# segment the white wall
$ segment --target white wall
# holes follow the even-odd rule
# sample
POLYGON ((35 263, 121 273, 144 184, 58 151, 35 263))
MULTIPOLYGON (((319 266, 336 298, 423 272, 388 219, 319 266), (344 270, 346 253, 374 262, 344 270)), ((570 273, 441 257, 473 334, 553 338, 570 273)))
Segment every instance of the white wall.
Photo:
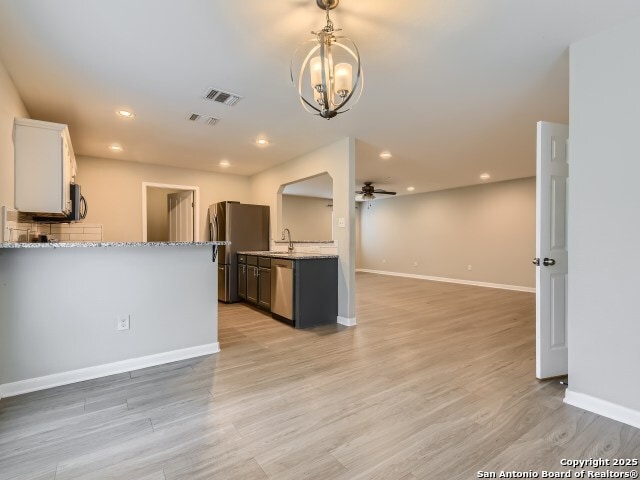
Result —
POLYGON ((271 205, 271 232, 274 237, 278 232, 279 216, 283 214, 279 211, 278 196, 280 186, 327 172, 333 179, 334 239, 338 245, 339 263, 339 315, 344 323, 355 322, 355 195, 353 186, 355 182, 355 141, 351 138, 346 138, 337 142, 306 154, 251 177, 250 184, 253 203, 271 205), (340 217, 345 219, 345 228, 336 227, 340 217))
POLYGON ((211 261, 211 247, 147 247, 0 249, 0 385, 4 385, 4 391, 14 389, 8 384, 131 359, 217 343, 217 264, 211 261), (121 333, 116 330, 117 317, 122 314, 131 314, 130 331, 121 333))
POLYGON ((283 217, 282 226, 290 229, 293 240, 309 240, 323 241, 332 240, 332 207, 327 206, 333 203, 331 199, 293 195, 288 195, 282 194, 282 213, 283 217))
POLYGON ((207 207, 213 203, 226 200, 248 202, 249 196, 249 179, 241 176, 130 162, 79 156, 78 161, 78 172, 77 181, 81 186, 89 206, 86 222, 103 224, 104 241, 142 241, 142 182, 176 185, 196 186, 200 188, 199 240, 208 240, 207 207))
POLYGON ((535 253, 535 177, 427 193, 401 196, 372 201, 370 209, 366 202, 360 203, 360 242, 357 268, 438 277, 531 288, 535 288, 535 270, 530 262, 535 253))
POLYGON ((570 122, 569 255, 569 388, 566 399, 570 403, 640 426, 640 383, 637 376, 640 363, 640 311, 638 300, 640 261, 638 250, 640 243, 640 144, 638 137, 640 112, 640 18, 571 45, 570 122))
POLYGON ((28 117, 28 113, 18 93, 14 84, 2 62, 0 60, 0 206, 4 205, 14 209, 14 158, 13 133, 14 117, 28 117))

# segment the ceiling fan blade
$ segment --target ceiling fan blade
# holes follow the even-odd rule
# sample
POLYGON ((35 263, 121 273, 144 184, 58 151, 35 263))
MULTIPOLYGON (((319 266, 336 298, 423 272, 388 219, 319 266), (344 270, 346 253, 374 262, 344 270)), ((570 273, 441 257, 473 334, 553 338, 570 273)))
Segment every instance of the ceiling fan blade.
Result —
POLYGON ((375 191, 374 189, 374 193, 389 195, 396 195, 396 192, 393 192, 380 189, 376 189, 375 191))

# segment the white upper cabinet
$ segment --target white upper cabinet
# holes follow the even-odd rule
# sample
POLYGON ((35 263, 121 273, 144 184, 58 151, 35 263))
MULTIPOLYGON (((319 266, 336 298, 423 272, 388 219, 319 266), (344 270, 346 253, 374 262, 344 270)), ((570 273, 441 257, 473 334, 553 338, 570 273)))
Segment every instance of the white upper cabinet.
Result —
POLYGON ((75 181, 76 163, 67 125, 28 119, 16 119, 15 120, 14 138, 15 154, 15 208, 22 212, 68 215, 71 211, 70 184, 75 181))

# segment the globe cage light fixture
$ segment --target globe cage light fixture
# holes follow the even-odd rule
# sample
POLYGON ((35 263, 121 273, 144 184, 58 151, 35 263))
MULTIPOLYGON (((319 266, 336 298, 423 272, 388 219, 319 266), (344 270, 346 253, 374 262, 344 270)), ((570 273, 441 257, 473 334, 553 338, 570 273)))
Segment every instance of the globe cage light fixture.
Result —
POLYGON ((342 29, 335 29, 329 15, 330 10, 338 6, 339 0, 316 0, 317 6, 326 11, 326 26, 318 32, 311 32, 316 38, 303 43, 294 53, 291 62, 291 81, 298 90, 301 104, 309 112, 320 116, 328 120, 351 109, 358 101, 362 93, 364 81, 359 51, 355 43, 345 36, 334 34, 342 29))

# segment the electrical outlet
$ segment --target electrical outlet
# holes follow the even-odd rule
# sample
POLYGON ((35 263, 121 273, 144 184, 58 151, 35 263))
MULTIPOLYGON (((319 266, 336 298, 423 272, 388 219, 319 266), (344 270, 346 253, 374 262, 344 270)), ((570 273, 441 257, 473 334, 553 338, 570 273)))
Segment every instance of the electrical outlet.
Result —
POLYGON ((118 331, 129 330, 130 328, 130 316, 128 315, 120 315, 117 319, 117 329, 118 331))
POLYGON ((469 264, 467 267, 468 272, 469 271, 472 271, 472 265, 469 264))

